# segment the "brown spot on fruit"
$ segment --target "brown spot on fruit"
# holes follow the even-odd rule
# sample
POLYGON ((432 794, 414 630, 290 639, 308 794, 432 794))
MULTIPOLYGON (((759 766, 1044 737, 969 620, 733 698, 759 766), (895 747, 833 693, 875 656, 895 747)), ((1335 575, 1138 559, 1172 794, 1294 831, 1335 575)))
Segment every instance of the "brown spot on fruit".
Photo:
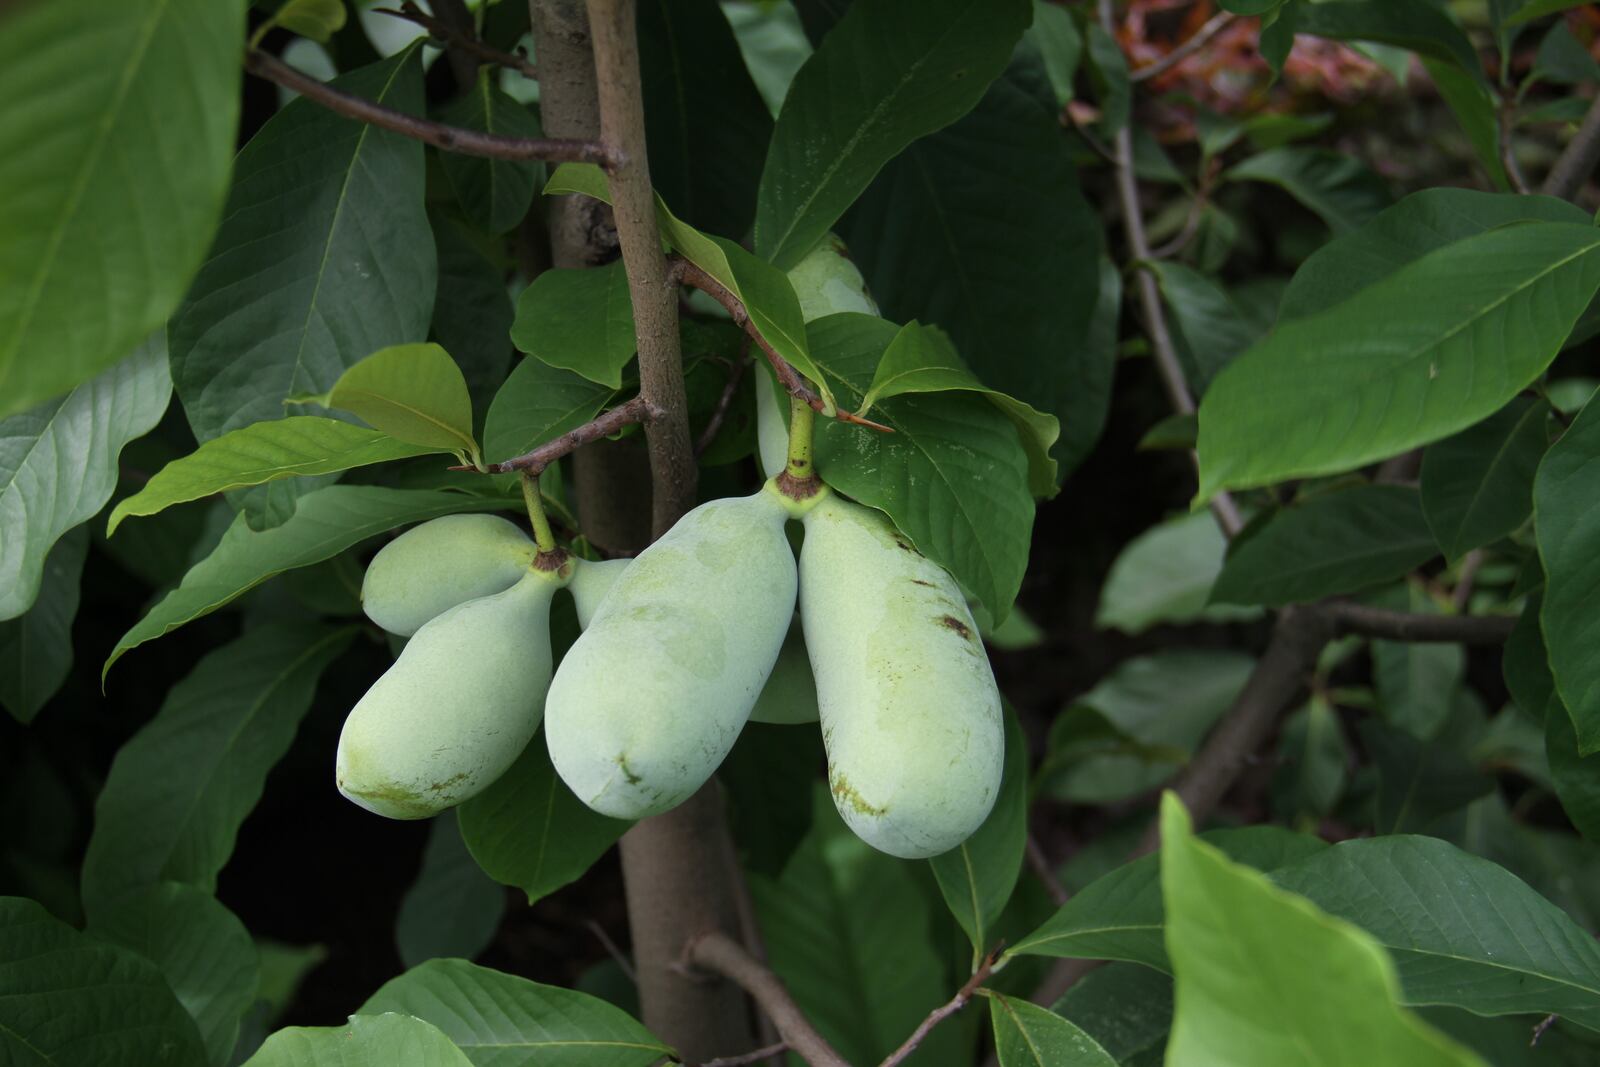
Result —
POLYGON ((910 580, 912 584, 931 588, 935 587, 934 583, 921 579, 912 578, 910 580))
POLYGON ((940 624, 954 631, 964 638, 970 640, 972 636, 970 628, 960 620, 949 614, 939 617, 940 624))

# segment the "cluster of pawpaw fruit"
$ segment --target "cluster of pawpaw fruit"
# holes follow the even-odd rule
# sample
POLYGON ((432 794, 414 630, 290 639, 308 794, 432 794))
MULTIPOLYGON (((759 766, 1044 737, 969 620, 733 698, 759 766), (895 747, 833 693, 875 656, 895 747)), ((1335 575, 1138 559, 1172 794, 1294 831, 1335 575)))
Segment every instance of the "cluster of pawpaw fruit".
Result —
POLYGON ((833 796, 845 820, 864 841, 906 859, 935 855, 958 845, 984 820, 998 791, 1004 746, 999 696, 976 626, 952 578, 912 546, 882 514, 823 489, 801 501, 785 496, 774 479, 754 495, 703 503, 632 561, 589 562, 559 553, 543 555, 517 526, 493 515, 451 515, 417 526, 381 549, 368 568, 363 587, 364 609, 379 626, 411 638, 398 659, 352 709, 339 742, 336 781, 347 798, 392 818, 425 818, 475 795, 508 769, 543 722, 552 763, 579 800, 607 815, 633 820, 662 812, 689 798, 715 771, 750 718, 794 722, 820 715, 833 796), (553 673, 548 621, 552 598, 561 587, 573 595, 582 632, 553 673), (797 517, 805 533, 797 567, 785 525, 797 517))

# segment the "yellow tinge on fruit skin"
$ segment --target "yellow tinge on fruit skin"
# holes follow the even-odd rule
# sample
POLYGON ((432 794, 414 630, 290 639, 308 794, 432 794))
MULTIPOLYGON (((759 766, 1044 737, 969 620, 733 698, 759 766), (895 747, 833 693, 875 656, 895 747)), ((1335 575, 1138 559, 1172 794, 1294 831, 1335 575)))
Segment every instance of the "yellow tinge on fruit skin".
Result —
POLYGON ((405 637, 416 633, 425 623, 458 604, 505 590, 515 584, 527 571, 537 550, 532 540, 516 525, 501 517, 485 514, 446 515, 420 524, 388 543, 370 562, 363 580, 362 603, 367 616, 388 631, 405 637))
POLYGON ((345 796, 370 811, 395 819, 423 819, 457 804, 487 787, 515 761, 538 727, 552 670, 548 615, 553 594, 565 579, 553 573, 526 569, 522 578, 508 589, 454 606, 423 625, 409 641, 394 665, 368 690, 348 716, 338 743, 336 785, 345 796))
POLYGON ((775 661, 789 625, 796 597, 796 565, 783 528, 789 514, 771 486, 749 497, 713 500, 691 511, 621 573, 562 662, 549 691, 545 731, 554 767, 579 799, 598 812, 633 820, 668 810, 689 797, 711 776, 733 745, 775 661))
POLYGON ((905 859, 928 858, 957 846, 983 823, 998 793, 1003 768, 1004 736, 1000 697, 979 633, 954 580, 940 567, 920 554, 882 514, 832 495, 804 515, 805 535, 800 564, 800 610, 813 669, 835 805, 850 828, 874 848, 905 859))

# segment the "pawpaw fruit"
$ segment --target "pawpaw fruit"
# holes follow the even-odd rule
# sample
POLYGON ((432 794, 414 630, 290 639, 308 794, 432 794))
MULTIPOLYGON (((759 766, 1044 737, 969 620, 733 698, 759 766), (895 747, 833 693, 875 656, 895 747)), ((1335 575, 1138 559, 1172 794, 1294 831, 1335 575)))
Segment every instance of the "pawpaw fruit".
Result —
POLYGON ((527 573, 538 548, 516 524, 498 516, 486 514, 447 515, 419 524, 387 544, 374 556, 364 576, 361 595, 363 609, 371 620, 388 631, 405 637, 416 633, 423 625, 453 606, 508 589, 527 573))
POLYGON ((800 560, 800 612, 814 676, 835 806, 852 830, 874 848, 905 859, 927 858, 954 848, 982 824, 997 797, 1003 768, 1004 735, 1000 696, 976 626, 957 585, 946 571, 916 550, 881 513, 830 494, 803 515, 805 537, 800 560))
POLYGON ((395 662, 354 706, 342 729, 336 759, 336 782, 342 794, 373 813, 397 819, 423 819, 464 801, 488 786, 512 764, 537 730, 552 672, 548 611, 555 591, 566 579, 557 572, 524 569, 524 576, 509 588, 453 606, 421 625, 395 662))
POLYGON ((797 614, 792 621, 772 670, 750 714, 750 721, 772 724, 804 724, 818 721, 817 693, 800 619, 797 614))
POLYGON ((567 587, 574 600, 579 628, 586 629, 603 599, 617 579, 630 563, 630 559, 618 559, 598 561, 574 559, 572 579, 567 587))
POLYGON ((792 616, 796 594, 796 564, 784 531, 788 510, 771 483, 753 496, 713 500, 691 511, 623 570, 556 672, 546 709, 546 738, 554 767, 576 796, 592 809, 617 818, 636 819, 666 811, 689 797, 712 775, 734 743, 778 655, 792 616))

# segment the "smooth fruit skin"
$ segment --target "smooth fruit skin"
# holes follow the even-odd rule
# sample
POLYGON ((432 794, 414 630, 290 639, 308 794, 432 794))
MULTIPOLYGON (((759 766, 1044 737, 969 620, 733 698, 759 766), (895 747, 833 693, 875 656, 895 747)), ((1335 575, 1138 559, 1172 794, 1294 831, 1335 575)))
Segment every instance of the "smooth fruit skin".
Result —
POLYGON ((983 823, 998 793, 1003 767, 1004 736, 1000 697, 977 628, 952 577, 921 554, 881 513, 831 495, 806 513, 800 568, 800 610, 814 674, 835 805, 856 835, 883 852, 907 859, 929 858, 957 846, 983 823))
POLYGON ((554 767, 578 798, 596 811, 618 818, 637 819, 670 809, 689 797, 709 778, 732 747, 778 655, 793 612, 796 594, 796 564, 783 529, 788 511, 771 485, 753 496, 715 500, 695 508, 624 570, 560 665, 549 692, 545 732, 554 767))
POLYGON ((550 603, 562 579, 548 572, 530 571, 511 588, 452 607, 422 626, 407 644, 396 663, 369 689, 347 717, 338 745, 335 779, 344 796, 374 813, 396 819, 423 819, 464 801, 494 782, 521 753, 539 724, 552 671, 549 625, 550 603))
POLYGON ((404 636, 416 634, 425 623, 460 603, 506 590, 526 574, 537 550, 532 540, 515 523, 487 513, 442 516, 418 525, 390 542, 373 557, 362 582, 362 605, 369 618, 389 632, 404 636))
POLYGON ((632 561, 627 559, 596 561, 574 559, 572 579, 567 587, 573 597, 580 629, 587 629, 599 606, 618 578, 632 561))
POLYGON ((838 236, 831 233, 787 273, 799 300, 805 322, 828 315, 843 312, 856 312, 878 315, 879 309, 869 294, 861 272, 849 258, 845 244, 838 236))
POLYGON ((819 721, 817 694, 800 619, 797 615, 792 621, 774 666, 750 714, 750 721, 772 724, 804 724, 819 721))

